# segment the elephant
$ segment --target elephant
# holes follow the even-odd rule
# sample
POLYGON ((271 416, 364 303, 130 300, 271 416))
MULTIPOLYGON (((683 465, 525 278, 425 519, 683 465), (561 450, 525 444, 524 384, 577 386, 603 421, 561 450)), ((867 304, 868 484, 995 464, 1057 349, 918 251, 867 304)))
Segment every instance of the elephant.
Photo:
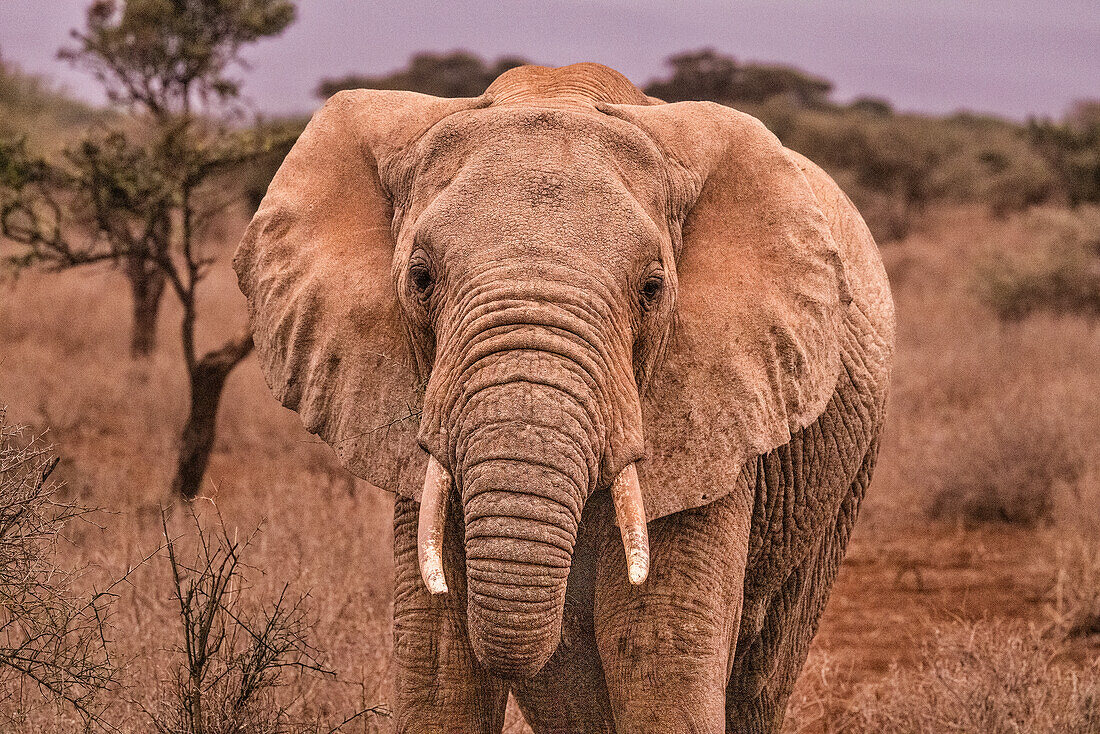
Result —
POLYGON ((348 471, 394 494, 394 723, 398 732, 501 732, 510 694, 535 732, 776 732, 819 621, 875 464, 884 415, 895 329, 892 298, 877 246, 854 205, 819 167, 784 146, 758 120, 724 105, 652 99, 608 66, 586 63, 557 68, 526 66, 508 70, 477 98, 442 98, 406 91, 356 90, 337 93, 316 113, 274 177, 233 258, 263 373, 274 395, 332 448, 348 471))

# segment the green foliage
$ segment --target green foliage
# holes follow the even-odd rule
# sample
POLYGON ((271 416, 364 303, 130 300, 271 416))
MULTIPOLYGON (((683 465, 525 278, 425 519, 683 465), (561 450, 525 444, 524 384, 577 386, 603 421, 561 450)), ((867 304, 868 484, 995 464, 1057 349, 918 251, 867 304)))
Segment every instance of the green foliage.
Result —
POLYGON ((1007 121, 973 117, 938 118, 909 114, 888 114, 883 108, 857 104, 847 109, 799 110, 776 100, 766 105, 745 109, 761 118, 787 146, 808 156, 831 174, 855 202, 878 239, 887 240, 905 236, 915 215, 934 202, 983 202, 1000 214, 1058 198, 1062 190, 1058 177, 1045 158, 1028 141, 1022 129, 1007 121))
POLYGON ((444 97, 471 97, 481 95, 492 81, 509 69, 529 63, 525 60, 517 57, 503 57, 489 63, 476 55, 462 50, 448 53, 421 53, 413 55, 406 68, 382 76, 349 75, 341 78, 321 80, 316 92, 317 96, 324 99, 341 90, 358 88, 414 91, 444 97))
POLYGON ((864 96, 853 100, 849 105, 849 109, 853 111, 885 117, 890 115, 894 112, 892 104, 884 98, 864 96))
POLYGON ((1100 206, 1082 206, 1075 210, 1036 209, 1020 216, 1020 226, 1024 228, 1030 247, 1020 253, 999 247, 978 270, 977 287, 982 300, 1004 321, 1017 321, 1036 311, 1044 310, 1059 313, 1079 313, 1095 317, 1100 316, 1100 206))
POLYGON ((61 56, 90 70, 104 87, 112 102, 139 107, 157 116, 188 112, 196 100, 206 103, 234 99, 239 93, 239 82, 227 75, 230 67, 240 63, 239 52, 246 45, 281 33, 295 18, 295 5, 289 0, 94 0, 87 10, 85 30, 72 32, 78 46, 62 51, 61 56))
POLYGON ((80 46, 62 52, 62 56, 93 71, 113 100, 141 113, 138 123, 88 134, 55 162, 31 153, 24 139, 0 141, 0 231, 24 247, 11 263, 38 262, 54 269, 105 260, 129 260, 128 274, 145 281, 159 269, 182 299, 189 302, 206 261, 193 250, 204 225, 227 204, 220 178, 242 166, 288 149, 287 133, 260 126, 242 131, 216 115, 216 105, 235 99, 239 87, 227 75, 244 45, 281 32, 295 17, 291 0, 127 0, 96 0, 88 7, 86 29, 72 33, 80 46), (181 266, 171 252, 175 246, 185 262, 181 266))
POLYGON ((258 125, 251 131, 264 141, 264 151, 234 171, 234 181, 241 187, 244 199, 249 209, 253 211, 258 208, 269 184, 289 151, 307 123, 309 119, 286 119, 273 122, 269 125, 258 125))
POLYGON ((0 231, 20 246, 2 261, 8 266, 39 265, 53 270, 129 257, 154 257, 167 225, 172 199, 171 177, 152 156, 150 151, 116 131, 85 139, 63 153, 61 161, 54 163, 28 152, 24 141, 0 142, 0 231))
POLYGON ((28 151, 25 139, 0 140, 0 233, 22 247, 8 250, 0 262, 4 270, 17 270, 46 260, 44 253, 61 248, 63 219, 66 215, 65 201, 58 194, 68 183, 69 177, 63 169, 52 165, 44 158, 28 151))
POLYGON ((830 102, 831 83, 788 67, 739 63, 732 57, 706 48, 670 57, 671 77, 648 84, 647 93, 669 101, 707 100, 738 107, 760 118, 789 147, 806 155, 827 170, 853 199, 877 238, 888 241, 906 235, 916 216, 929 204, 943 202, 981 202, 1000 215, 1045 202, 1100 202, 1100 102, 1079 102, 1062 123, 1032 122, 1026 127, 1001 119, 965 114, 945 118, 911 114, 896 114, 885 99, 859 98, 845 108, 830 102))
POLYGON ((758 104, 780 97, 799 107, 812 108, 827 106, 832 83, 788 66, 763 64, 740 64, 732 57, 708 48, 674 55, 665 62, 672 68, 672 76, 663 80, 655 80, 645 87, 646 93, 669 102, 692 100, 707 100, 729 105, 758 104))
POLYGON ((1068 199, 1073 204, 1088 202, 1100 202, 1100 100, 1077 101, 1061 124, 1048 121, 1030 121, 1028 128, 1029 139, 1047 159, 1065 183, 1068 199))
MULTIPOLYGON (((25 247, 15 258, 20 263, 38 262, 55 269, 105 260, 127 260, 130 279, 146 281, 157 272, 168 279, 189 314, 193 311, 194 290, 209 261, 196 251, 203 227, 227 205, 222 178, 240 167, 288 149, 287 133, 262 126, 241 130, 216 114, 217 106, 236 97, 239 87, 227 75, 244 45, 281 32, 294 18, 294 4, 288 0, 127 0, 96 0, 88 7, 86 29, 72 33, 80 45, 61 55, 92 70, 113 100, 141 113, 139 124, 87 135, 55 163, 29 153, 24 141, 0 142, 0 231, 25 247)), ((189 364, 193 356, 185 343, 189 364)))
POLYGON ((167 286, 181 303, 180 343, 193 407, 185 424, 174 486, 193 497, 205 471, 225 375, 252 350, 251 338, 237 337, 203 355, 196 347, 197 291, 215 260, 204 246, 211 224, 239 198, 243 188, 226 179, 287 150, 295 135, 260 125, 245 130, 235 124, 230 105, 239 95, 239 85, 229 75, 245 45, 282 32, 293 20, 296 8, 291 0, 94 0, 88 8, 84 30, 72 33, 79 44, 61 56, 90 70, 103 85, 111 100, 135 113, 126 125, 87 135, 57 163, 30 153, 23 141, 0 142, 0 232, 15 242, 16 251, 6 264, 59 269, 106 261, 120 266, 128 279, 133 303, 132 356, 147 357, 155 346, 160 300, 167 286))

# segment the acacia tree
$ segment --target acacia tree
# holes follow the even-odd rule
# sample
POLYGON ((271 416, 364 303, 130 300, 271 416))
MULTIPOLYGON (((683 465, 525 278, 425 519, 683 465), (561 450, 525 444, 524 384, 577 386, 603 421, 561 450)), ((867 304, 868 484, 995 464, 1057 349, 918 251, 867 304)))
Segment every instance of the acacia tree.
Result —
MULTIPOLYGON (((94 0, 87 10, 85 29, 72 31, 76 46, 62 50, 58 56, 90 72, 101 83, 110 101, 131 113, 126 134, 118 133, 128 149, 119 151, 119 139, 93 143, 114 149, 109 151, 81 151, 67 158, 83 174, 80 163, 91 163, 86 154, 98 155, 97 164, 120 164, 137 152, 146 168, 165 177, 158 184, 165 201, 107 202, 116 218, 110 222, 103 221, 104 206, 87 211, 99 234, 113 239, 111 256, 128 278, 132 299, 131 353, 137 357, 148 356, 155 348, 160 302, 170 277, 157 263, 189 243, 203 219, 203 206, 194 196, 209 171, 209 141, 222 131, 210 123, 231 115, 240 92, 239 83, 228 74, 241 63, 240 52, 247 45, 282 32, 295 18, 292 0, 94 0)), ((86 188, 89 199, 120 193, 103 189, 113 181, 88 176, 68 180, 71 188, 86 188)))
POLYGON ((103 84, 110 99, 132 112, 125 128, 88 136, 56 162, 30 155, 23 141, 0 143, 0 231, 20 246, 8 264, 60 270, 103 262, 120 264, 132 288, 134 321, 132 351, 139 356, 153 349, 159 300, 167 287, 181 303, 180 343, 189 380, 191 409, 183 431, 173 491, 188 498, 197 494, 208 461, 222 389, 229 373, 253 348, 246 329, 216 349, 200 354, 195 339, 199 287, 216 259, 204 246, 207 227, 242 193, 232 180, 245 166, 286 151, 295 136, 266 128, 234 126, 239 87, 227 72, 241 61, 238 53, 245 44, 280 33, 295 18, 292 0, 95 0, 88 9, 86 29, 73 33, 80 46, 61 55, 89 68, 103 84))

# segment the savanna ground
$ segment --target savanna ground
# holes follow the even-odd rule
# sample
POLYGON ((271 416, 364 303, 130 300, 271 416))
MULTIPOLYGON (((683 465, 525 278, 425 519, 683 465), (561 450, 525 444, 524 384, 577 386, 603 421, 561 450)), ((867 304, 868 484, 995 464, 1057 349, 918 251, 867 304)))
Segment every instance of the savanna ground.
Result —
MULTIPOLYGON (((1059 227, 1084 215, 1040 209, 999 218, 974 207, 937 209, 926 214, 907 237, 882 247, 898 307, 899 339, 887 430, 874 482, 791 706, 786 731, 1097 731, 1100 612, 1100 533, 1100 336, 1092 316, 1035 314, 1011 323, 1000 320, 981 296, 999 252, 1034 258, 1037 238, 1058 238, 1059 227)), ((118 272, 86 270, 53 275, 29 272, 0 287, 0 403, 8 405, 8 420, 47 433, 63 459, 56 471, 65 498, 104 509, 92 522, 70 522, 58 550, 61 566, 85 568, 79 587, 102 586, 132 567, 109 620, 112 654, 121 668, 105 719, 123 731, 148 731, 158 715, 163 722, 181 670, 181 621, 165 551, 140 564, 165 543, 162 521, 186 390, 171 334, 177 314, 164 313, 161 351, 145 364, 128 358, 127 293, 118 272)), ((274 599, 286 583, 307 595, 308 638, 329 676, 286 669, 269 705, 285 707, 290 729, 327 731, 354 713, 388 701, 392 578, 391 497, 342 471, 330 452, 271 397, 253 359, 231 374, 205 491, 192 507, 200 522, 242 540, 259 528, 243 553, 248 582, 230 590, 247 605, 274 599)), ((244 302, 228 267, 220 267, 204 287, 201 340, 212 345, 244 321, 244 302)), ((80 730, 79 717, 46 706, 27 714, 20 731, 80 730)), ((193 545, 195 519, 178 506, 167 520, 168 535, 193 545)), ((342 726, 346 732, 390 731, 384 708, 342 726)), ((229 257, 244 217, 224 227, 223 261, 229 257)), ((507 732, 527 731, 513 710, 507 732)))

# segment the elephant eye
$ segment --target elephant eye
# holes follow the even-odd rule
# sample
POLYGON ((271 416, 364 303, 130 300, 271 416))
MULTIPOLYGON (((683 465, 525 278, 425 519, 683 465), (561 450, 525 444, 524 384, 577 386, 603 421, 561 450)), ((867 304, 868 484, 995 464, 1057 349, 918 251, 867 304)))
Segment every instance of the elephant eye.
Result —
POLYGON ((655 303, 662 293, 664 286, 664 279, 662 274, 658 273, 652 273, 647 276, 642 285, 641 290, 642 306, 647 309, 655 303))
POLYGON ((412 288, 422 296, 426 296, 430 294, 434 281, 431 270, 426 263, 418 262, 410 266, 409 273, 409 282, 412 288))

